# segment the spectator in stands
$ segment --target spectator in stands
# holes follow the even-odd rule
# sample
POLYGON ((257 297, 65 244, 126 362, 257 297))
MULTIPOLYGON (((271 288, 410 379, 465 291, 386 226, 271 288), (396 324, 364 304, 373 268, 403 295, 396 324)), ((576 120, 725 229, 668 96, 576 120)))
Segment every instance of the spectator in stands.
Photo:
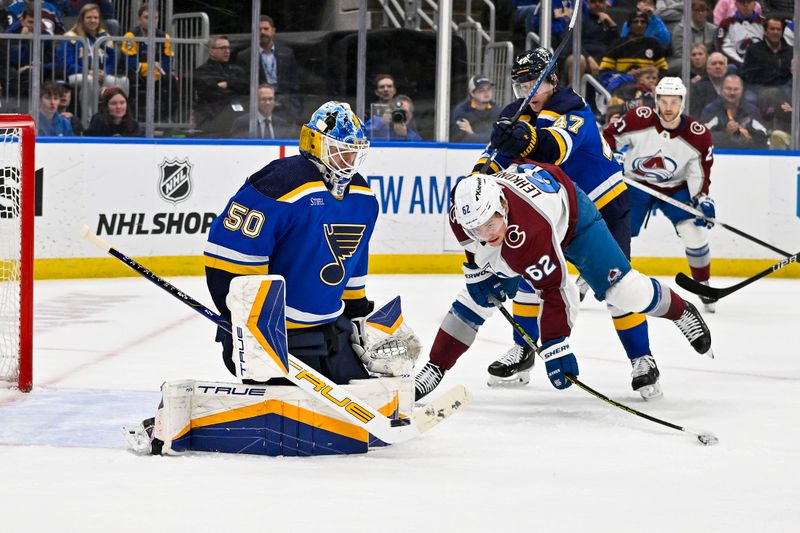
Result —
MULTIPOLYGON (((683 15, 683 0, 657 0, 655 14, 660 17, 670 31, 673 32, 675 24, 682 21, 683 15)), ((674 34, 672 40, 674 47, 674 34)))
POLYGON ((58 112, 59 98, 59 89, 57 84, 51 81, 47 81, 41 86, 39 116, 37 122, 37 136, 72 136, 74 133, 70 121, 63 117, 58 112))
MULTIPOLYGON (((646 29, 643 36, 655 38, 661 46, 665 53, 669 48, 671 41, 670 33, 663 21, 659 16, 655 14, 656 6, 655 0, 638 0, 636 6, 637 13, 643 13, 648 16, 646 29)), ((620 36, 625 37, 631 32, 627 21, 623 26, 620 36)))
POLYGON ((619 86, 633 81, 633 77, 625 73, 632 69, 652 65, 662 71, 666 70, 668 66, 662 47, 655 38, 645 36, 644 33, 648 23, 649 17, 646 13, 634 12, 629 17, 627 22, 630 29, 630 34, 616 42, 603 58, 600 65, 600 80, 611 93, 619 86))
POLYGON ((70 122, 74 134, 78 136, 83 135, 84 129, 80 120, 72 111, 72 89, 66 82, 58 82, 59 96, 58 113, 70 122))
POLYGON ((377 117, 382 115, 389 110, 389 107, 392 103, 397 93, 395 78, 390 74, 377 74, 373 79, 374 90, 374 94, 377 99, 370 104, 370 108, 367 110, 366 117, 367 122, 372 117, 377 117))
MULTIPOLYGON (((691 32, 693 44, 700 43, 705 45, 706 50, 713 50, 715 43, 717 28, 707 20, 709 8, 705 0, 692 0, 692 7, 691 32)), ((683 42, 684 22, 679 22, 672 28, 672 55, 670 59, 670 66, 679 69, 682 63, 683 55, 683 42)))
MULTIPOLYGON (((289 124, 285 119, 273 113, 276 101, 276 95, 274 87, 268 84, 261 84, 258 89, 258 104, 256 130, 256 138, 269 139, 286 139, 295 137, 289 124)), ((231 129, 231 137, 245 138, 249 137, 249 128, 250 114, 243 114, 235 120, 231 129)))
POLYGON ((245 110, 244 104, 247 100, 249 86, 245 72, 241 67, 230 62, 231 50, 230 40, 225 36, 213 36, 209 42, 208 60, 194 71, 195 95, 195 125, 209 135, 228 133, 234 120, 245 110))
POLYGON ((450 133, 450 142, 477 143, 488 144, 491 134, 493 125, 498 115, 497 111, 494 107, 493 94, 493 82, 482 74, 475 74, 468 82, 468 98, 457 105, 453 112, 450 133))
POLYGON ((717 99, 722 90, 722 86, 724 78, 727 72, 728 62, 726 56, 719 52, 712 52, 708 57, 706 64, 706 71, 697 82, 692 82, 690 90, 690 115, 694 117, 700 117, 705 107, 712 102, 717 99))
POLYGON ((616 89, 608 103, 606 115, 609 119, 615 115, 622 115, 629 110, 640 106, 655 107, 655 88, 659 79, 659 71, 656 67, 649 65, 629 72, 635 81, 621 86, 616 89))
POLYGON ((764 20, 759 13, 755 11, 755 0, 736 0, 736 13, 722 21, 717 32, 716 49, 727 55, 729 64, 739 69, 742 65, 747 48, 754 42, 762 40, 764 32, 763 24, 764 20))
MULTIPOLYGON (((551 19, 551 42, 552 46, 557 46, 560 42, 567 29, 574 10, 574 5, 573 0, 552 0, 551 8, 552 12, 551 19)), ((540 9, 539 0, 536 1, 525 6, 521 6, 529 9, 524 9, 525 16, 524 23, 526 34, 532 32, 540 34, 540 9)))
POLYGON ((84 47, 83 39, 79 39, 62 42, 59 54, 58 74, 64 74, 72 87, 79 88, 83 81, 84 75, 91 77, 95 69, 99 68, 99 80, 104 87, 115 86, 127 87, 128 83, 127 78, 123 75, 115 75, 116 58, 113 43, 105 42, 97 51, 96 56, 94 44, 100 38, 109 34, 101 25, 101 14, 100 9, 96 4, 88 3, 81 8, 76 24, 64 35, 83 37, 88 40, 88 47, 84 47), (85 54, 88 59, 89 73, 83 73, 83 58, 85 54))
MULTIPOLYGON (((131 92, 135 97, 135 107, 134 114, 140 121, 144 120, 145 115, 147 76, 149 70, 147 60, 147 42, 123 41, 120 46, 122 62, 126 65, 126 72, 133 85, 131 92)), ((166 121, 170 114, 170 103, 169 94, 172 81, 172 60, 175 55, 170 42, 162 43, 156 43, 155 66, 153 73, 155 80, 156 110, 155 115, 157 121, 166 121)), ((144 37, 148 36, 149 20, 149 9, 147 4, 143 4, 138 10, 137 14, 138 18, 136 26, 130 31, 125 33, 124 37, 144 37)), ((170 35, 156 27, 155 37, 169 39, 170 35)), ((159 22, 159 15, 157 10, 155 16, 155 23, 157 27, 159 22)))
MULTIPOLYGON (((614 21, 605 11, 608 6, 607 0, 588 0, 581 17, 581 76, 588 70, 594 78, 599 76, 599 65, 609 49, 610 45, 619 39, 619 30, 617 25, 614 21)), ((574 55, 569 55, 566 62, 567 78, 571 83, 572 69, 574 55)))
POLYGON ((708 51, 706 46, 702 43, 692 43, 690 55, 690 63, 691 61, 690 69, 691 81, 692 83, 699 82, 706 73, 706 66, 708 58, 708 51))
POLYGON ((774 18, 768 18, 763 22, 764 32, 764 39, 749 46, 746 51, 742 67, 740 71, 744 81, 750 85, 763 86, 776 86, 783 85, 790 81, 792 74, 790 67, 793 55, 793 48, 785 43, 783 36, 786 23, 782 19, 774 18))
MULTIPOLYGON (((43 1, 41 5, 42 9, 41 15, 43 32, 52 35, 62 35, 65 31, 63 20, 61 7, 51 2, 43 1)), ((29 9, 33 12, 34 5, 32 1, 18 0, 11 0, 4 9, 11 19, 15 20, 19 20, 25 11, 29 9)), ((31 22, 30 28, 34 27, 31 22)))
POLYGON ((742 80, 737 74, 727 74, 723 81, 722 92, 716 100, 706 106, 701 115, 701 120, 711 130, 715 147, 722 148, 745 148, 762 149, 767 147, 766 143, 768 132, 763 124, 758 108, 743 99, 744 88, 742 80))
MULTIPOLYGON (((29 95, 30 79, 30 70, 32 66, 32 40, 12 39, 8 41, 7 55, 9 76, 7 80, 9 96, 25 96, 29 95)), ((30 35, 34 33, 34 9, 33 5, 28 5, 24 11, 16 18, 5 32, 9 34, 20 35, 30 35)), ((52 41, 42 41, 41 66, 43 78, 51 78, 54 66, 52 62, 52 41)), ((43 19, 39 33, 52 35, 51 31, 43 19)))
MULTIPOLYGON (((298 83, 296 61, 294 53, 288 46, 277 46, 275 42, 276 27, 272 18, 267 15, 261 15, 259 21, 259 35, 258 80, 259 84, 267 83, 274 87, 277 95, 281 97, 281 101, 289 107, 286 111, 294 115, 299 112, 300 104, 298 97, 299 88, 298 83)), ((247 48, 238 53, 236 60, 237 64, 249 75, 250 71, 251 49, 247 48)))
POLYGON ((411 98, 405 95, 397 95, 383 115, 371 118, 365 125, 368 134, 371 140, 416 141, 422 141, 421 136, 414 130, 412 126, 414 106, 411 98))
POLYGON ((132 115, 126 94, 120 87, 110 87, 103 90, 100 97, 99 110, 92 118, 89 126, 85 132, 85 136, 108 137, 114 136, 133 137, 141 137, 143 133, 138 123, 132 115))
MULTIPOLYGON (((717 0, 713 10, 713 22, 715 26, 719 26, 723 20, 733 16, 736 12, 736 0, 717 0)), ((763 11, 760 2, 755 2, 754 11, 760 15, 763 11)))
MULTIPOLYGON (((110 35, 120 35, 120 26, 118 21, 115 16, 113 0, 56 0, 57 3, 63 15, 69 17, 79 15, 81 11, 86 5, 91 4, 96 5, 100 10, 101 14, 110 35)), ((147 0, 142 0, 146 3, 147 0)))

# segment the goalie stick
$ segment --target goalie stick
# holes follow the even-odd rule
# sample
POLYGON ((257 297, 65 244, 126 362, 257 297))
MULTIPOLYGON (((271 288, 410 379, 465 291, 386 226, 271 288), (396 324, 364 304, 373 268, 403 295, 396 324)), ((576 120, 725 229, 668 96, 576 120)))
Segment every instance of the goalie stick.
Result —
POLYGON ((723 288, 715 288, 698 282, 683 273, 678 273, 675 278, 676 283, 681 287, 688 291, 698 295, 710 298, 719 299, 732 293, 778 270, 797 262, 800 251, 775 264, 761 272, 734 285, 723 288))
POLYGON ((623 178, 625 183, 654 197, 698 217, 719 225, 724 228, 736 234, 771 250, 784 256, 789 257, 791 254, 753 236, 741 230, 715 219, 706 217, 701 211, 693 207, 664 194, 628 177, 623 178))
MULTIPOLYGON (((718 439, 713 433, 694 430, 665 421, 642 412, 614 400, 595 390, 582 382, 572 375, 567 374, 566 379, 583 390, 604 401, 622 410, 645 419, 676 430, 690 434, 696 437, 700 443, 706 446, 714 445, 718 443, 718 439)), ((493 299, 494 304, 512 326, 522 337, 525 341, 537 354, 541 356, 540 349, 537 344, 499 301, 493 299)))
MULTIPOLYGON (((561 42, 554 52, 552 58, 537 80, 534 86, 511 119, 512 124, 517 122, 524 111, 536 94, 540 86, 554 67, 560 55, 564 49, 571 41, 570 37, 576 22, 580 9, 574 9, 567 31, 564 35, 561 42)), ((494 147, 491 153, 482 166, 480 173, 485 174, 494 158, 497 151, 494 147)))
MULTIPOLYGON (((472 394, 462 385, 455 386, 431 402, 415 409, 410 419, 390 419, 371 406, 329 379, 306 365, 289 353, 289 367, 285 377, 316 399, 338 412, 341 417, 365 429, 374 436, 387 443, 397 443, 411 439, 430 429, 454 413, 472 400, 472 394)), ((230 333, 231 325, 228 321, 131 258, 119 251, 90 231, 89 226, 83 226, 81 233, 82 237, 122 262, 139 274, 230 333)))

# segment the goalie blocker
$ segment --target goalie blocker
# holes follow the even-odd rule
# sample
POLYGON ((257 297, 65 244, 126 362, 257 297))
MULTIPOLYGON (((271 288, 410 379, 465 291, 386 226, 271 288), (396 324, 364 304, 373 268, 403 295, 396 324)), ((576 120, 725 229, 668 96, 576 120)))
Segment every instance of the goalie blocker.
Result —
MULTIPOLYGON (((348 396, 334 397, 330 391, 321 391, 321 397, 311 397, 299 387, 269 384, 271 379, 285 376, 289 369, 289 356, 285 323, 285 286, 282 276, 241 276, 233 279, 226 302, 231 311, 236 376, 247 383, 239 384, 187 380, 162 384, 162 400, 154 420, 124 431, 131 447, 138 452, 173 454, 189 451, 205 451, 270 455, 319 455, 365 453, 369 447, 386 445, 326 403, 358 412, 360 406, 348 396)), ((400 301, 398 297, 367 316, 358 320, 352 336, 353 350, 376 378, 350 381, 343 389, 389 418, 396 419, 409 417, 413 408, 413 388, 410 374, 420 349, 419 341, 403 320, 400 301)))

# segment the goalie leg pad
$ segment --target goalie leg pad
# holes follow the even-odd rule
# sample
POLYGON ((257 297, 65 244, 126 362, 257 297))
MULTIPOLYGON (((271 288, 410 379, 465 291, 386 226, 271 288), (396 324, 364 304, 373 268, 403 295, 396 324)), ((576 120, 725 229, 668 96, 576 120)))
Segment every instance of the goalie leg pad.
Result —
MULTIPOLYGON (((338 455, 343 454, 366 453, 370 445, 385 445, 364 429, 344 419, 333 409, 294 386, 245 385, 231 383, 183 381, 165 384, 162 388, 163 404, 156 418, 155 436, 164 441, 163 453, 173 455, 191 451, 204 451, 222 453, 239 453, 274 456, 338 455)), ((402 392, 401 378, 381 378, 355 381, 343 387, 390 418, 399 418, 402 392)))

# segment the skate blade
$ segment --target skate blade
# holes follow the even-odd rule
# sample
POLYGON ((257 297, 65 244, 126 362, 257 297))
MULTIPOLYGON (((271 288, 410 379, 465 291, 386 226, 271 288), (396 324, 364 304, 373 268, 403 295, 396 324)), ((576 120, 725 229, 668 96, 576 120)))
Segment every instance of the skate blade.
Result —
POLYGON ((700 354, 701 355, 708 357, 711 359, 714 359, 715 357, 713 350, 714 349, 709 348, 709 350, 705 352, 700 354))
POLYGON ((647 385, 640 388, 637 391, 645 401, 652 401, 660 399, 663 397, 663 391, 659 383, 656 383, 652 385, 647 385))
POLYGON ((493 388, 513 388, 525 386, 530 382, 530 372, 518 372, 518 373, 505 378, 496 376, 490 374, 488 378, 487 385, 493 388))

